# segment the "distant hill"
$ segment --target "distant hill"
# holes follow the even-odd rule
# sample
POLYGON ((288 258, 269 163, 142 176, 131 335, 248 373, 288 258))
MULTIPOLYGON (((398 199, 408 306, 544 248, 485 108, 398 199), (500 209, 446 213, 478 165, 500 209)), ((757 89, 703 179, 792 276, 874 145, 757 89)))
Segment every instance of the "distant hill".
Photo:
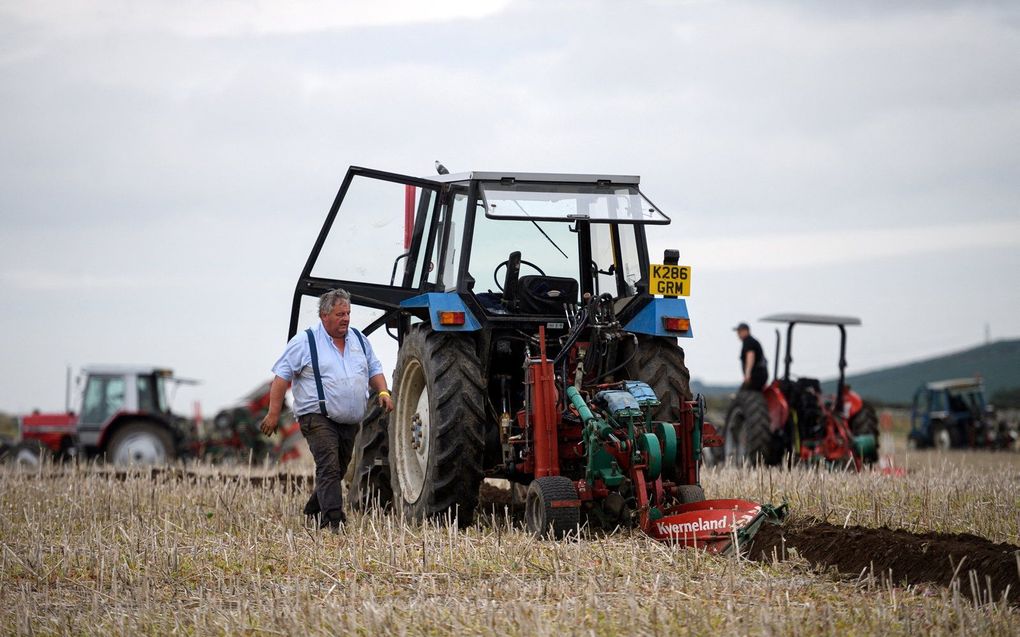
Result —
MULTIPOLYGON (((972 377, 976 374, 983 376, 988 396, 1020 387, 1020 339, 997 341, 962 351, 873 371, 848 376, 847 381, 863 397, 880 403, 906 405, 911 403, 915 389, 924 382, 954 378, 972 377)), ((692 380, 692 391, 709 396, 727 395, 736 391, 736 386, 706 385, 697 380, 692 380)), ((822 383, 825 391, 833 391, 835 387, 835 378, 822 383)))
MULTIPOLYGON (((924 382, 946 379, 972 377, 978 374, 984 379, 986 391, 989 396, 998 392, 1020 387, 1020 339, 997 341, 970 349, 929 359, 850 376, 847 380, 857 392, 867 399, 889 404, 910 404, 917 387, 924 382)), ((835 385, 834 381, 829 381, 825 387, 830 390, 835 385)))
POLYGON ((692 393, 696 395, 700 393, 708 397, 712 397, 728 395, 737 391, 737 385, 708 385, 703 383, 697 379, 692 379, 691 384, 692 393))

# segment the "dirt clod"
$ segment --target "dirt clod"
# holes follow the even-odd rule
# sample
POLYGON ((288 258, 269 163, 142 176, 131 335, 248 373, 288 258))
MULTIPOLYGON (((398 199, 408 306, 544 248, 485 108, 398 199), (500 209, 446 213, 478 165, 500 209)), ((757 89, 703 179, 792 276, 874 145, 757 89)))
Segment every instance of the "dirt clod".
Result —
POLYGON ((1017 559, 1020 547, 1008 544, 998 544, 977 536, 966 534, 913 533, 885 528, 842 527, 820 522, 813 522, 803 525, 776 526, 765 524, 755 537, 747 554, 751 560, 768 561, 775 556, 782 560, 787 558, 791 549, 818 568, 834 568, 845 575, 856 576, 867 569, 884 580, 891 578, 893 584, 915 584, 930 583, 950 587, 954 578, 959 580, 961 593, 973 598, 970 571, 976 572, 980 598, 986 594, 989 580, 993 597, 999 600, 1009 586, 1008 599, 1013 604, 1020 603, 1020 564, 1017 559))

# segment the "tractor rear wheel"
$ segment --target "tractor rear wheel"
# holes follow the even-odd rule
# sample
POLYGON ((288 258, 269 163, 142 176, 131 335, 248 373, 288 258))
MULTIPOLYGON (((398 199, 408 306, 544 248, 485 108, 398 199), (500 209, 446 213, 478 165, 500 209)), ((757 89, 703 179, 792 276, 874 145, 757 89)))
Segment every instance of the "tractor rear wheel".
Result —
POLYGON ((479 489, 483 479, 482 466, 484 447, 484 406, 485 384, 481 367, 472 340, 462 334, 432 331, 428 326, 420 325, 409 331, 400 347, 394 379, 395 410, 389 419, 389 460, 394 507, 407 519, 418 520, 451 516, 463 527, 471 524, 478 501, 479 489))
POLYGON ((753 466, 761 462, 767 465, 776 465, 781 462, 782 453, 771 431, 769 414, 764 396, 761 392, 750 390, 739 390, 728 412, 722 434, 724 439, 723 454, 727 462, 741 463, 746 462, 753 466))
POLYGON ((679 499, 682 504, 705 501, 704 489, 699 485, 679 485, 679 499))
POLYGON ((374 406, 361 424, 354 445, 354 454, 348 479, 349 489, 348 500, 352 507, 362 510, 366 510, 372 507, 390 508, 393 497, 389 461, 388 417, 379 406, 374 406))
POLYGON ((879 437, 879 420, 876 412, 873 406, 869 403, 865 402, 862 407, 850 420, 849 424, 853 435, 873 435, 875 440, 874 452, 868 454, 862 459, 865 464, 872 464, 878 461, 879 437))
POLYGON ((528 489, 525 507, 525 517, 527 529, 539 537, 552 537, 558 540, 571 531, 576 530, 580 522, 580 504, 578 494, 573 482, 569 478, 562 476, 547 476, 538 478, 532 481, 528 489))
POLYGON ((171 433, 165 428, 150 422, 140 421, 130 421, 121 426, 112 437, 107 447, 107 457, 114 465, 162 465, 173 461, 176 456, 176 451, 171 433))
POLYGON ((678 422, 685 402, 693 399, 690 387, 690 372, 686 366, 684 350, 678 346, 675 339, 638 335, 638 352, 626 352, 626 356, 633 356, 625 369, 626 378, 643 381, 653 389, 661 404, 652 415, 654 420, 670 422, 678 422))
POLYGON ((960 445, 959 437, 957 434, 957 427, 946 422, 940 420, 931 422, 932 444, 935 449, 942 450, 948 450, 960 445))

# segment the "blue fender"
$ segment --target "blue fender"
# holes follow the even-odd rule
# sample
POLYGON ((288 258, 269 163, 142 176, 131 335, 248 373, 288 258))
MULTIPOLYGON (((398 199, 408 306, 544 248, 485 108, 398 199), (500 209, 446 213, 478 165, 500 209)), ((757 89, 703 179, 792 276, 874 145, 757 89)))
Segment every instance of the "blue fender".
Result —
POLYGON ((625 329, 630 332, 655 336, 693 338, 693 326, 686 332, 673 332, 665 330, 663 318, 668 317, 690 319, 685 299, 676 298, 654 298, 627 323, 625 329))
POLYGON ((450 332, 469 332, 481 329, 481 324, 467 307, 461 297, 455 292, 448 293, 427 293, 404 300, 400 303, 400 307, 406 309, 427 308, 433 331, 450 332), (464 325, 440 325, 439 316, 440 311, 448 311, 463 312, 465 317, 464 325))

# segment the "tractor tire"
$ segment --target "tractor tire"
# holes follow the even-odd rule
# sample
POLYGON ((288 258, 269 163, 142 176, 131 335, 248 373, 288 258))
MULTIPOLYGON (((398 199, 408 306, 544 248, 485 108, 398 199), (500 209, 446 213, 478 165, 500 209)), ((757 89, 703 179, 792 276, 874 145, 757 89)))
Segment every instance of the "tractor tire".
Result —
POLYGON ((354 454, 348 479, 348 500, 353 508, 364 511, 376 507, 384 509, 390 508, 393 498, 389 461, 388 415, 376 405, 361 423, 354 445, 354 454))
POLYGON ((764 395, 760 391, 746 390, 739 390, 727 414, 722 434, 724 440, 723 455, 725 461, 739 465, 745 463, 754 466, 760 463, 772 466, 780 464, 782 460, 782 448, 771 431, 770 420, 764 395))
POLYGON ((400 347, 394 378, 395 409, 389 418, 389 460, 393 506, 403 518, 416 521, 428 519, 456 519, 460 527, 469 526, 473 520, 483 476, 485 409, 485 383, 481 366, 471 339, 463 334, 433 331, 423 324, 409 331, 400 347))
POLYGON ((681 504, 705 501, 705 496, 703 488, 699 485, 679 485, 679 500, 681 504))
MULTIPOLYGON (((661 404, 653 414, 653 420, 678 423, 684 402, 692 400, 693 396, 690 387, 690 372, 686 366, 684 350, 678 346, 675 339, 638 335, 638 350, 626 367, 625 372, 627 378, 645 382, 653 389, 661 404)), ((625 352, 629 357, 632 352, 625 352)))
POLYGON ((5 461, 15 466, 27 469, 36 469, 46 461, 52 454, 49 448, 43 445, 37 440, 25 440, 8 448, 4 457, 5 461))
POLYGON ((538 478, 532 481, 528 489, 525 507, 525 518, 527 530, 539 537, 560 539, 570 532, 577 530, 580 523, 580 504, 578 494, 573 482, 569 478, 562 476, 548 476, 538 478))
POLYGON ((879 420, 876 412, 874 408, 870 403, 864 402, 861 409, 850 419, 849 424, 853 435, 865 435, 870 434, 874 436, 876 443, 874 453, 869 454, 862 459, 865 464, 872 464, 878 461, 879 457, 879 420))
POLYGON ((958 430, 958 428, 940 420, 931 422, 931 438, 932 446, 938 450, 948 450, 960 446, 961 442, 958 430))
POLYGON ((176 457, 176 450, 171 432, 167 429, 151 422, 141 421, 130 421, 121 426, 112 437, 106 449, 107 460, 117 466, 140 465, 138 466, 170 464, 176 457))

